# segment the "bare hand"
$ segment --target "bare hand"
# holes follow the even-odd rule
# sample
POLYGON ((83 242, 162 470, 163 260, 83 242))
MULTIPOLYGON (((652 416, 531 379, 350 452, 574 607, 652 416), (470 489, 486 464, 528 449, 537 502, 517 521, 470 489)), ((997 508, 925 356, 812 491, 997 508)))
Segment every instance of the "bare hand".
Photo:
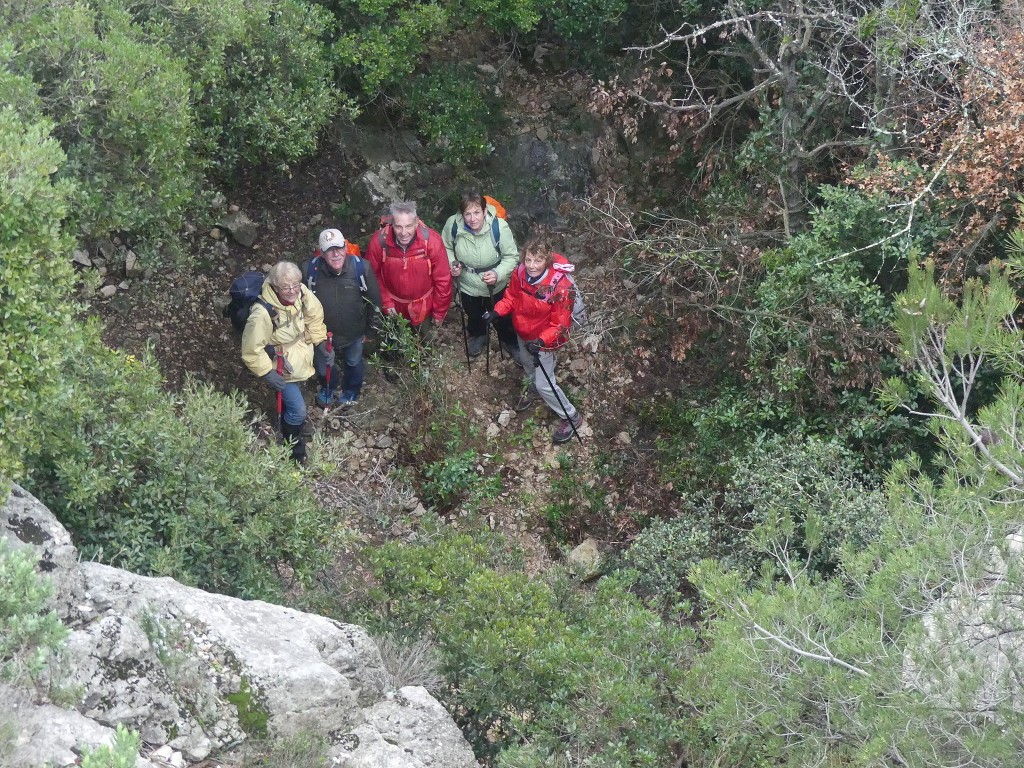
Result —
POLYGON ((480 276, 487 285, 494 285, 497 281, 497 275, 495 271, 491 270, 484 273, 480 276))

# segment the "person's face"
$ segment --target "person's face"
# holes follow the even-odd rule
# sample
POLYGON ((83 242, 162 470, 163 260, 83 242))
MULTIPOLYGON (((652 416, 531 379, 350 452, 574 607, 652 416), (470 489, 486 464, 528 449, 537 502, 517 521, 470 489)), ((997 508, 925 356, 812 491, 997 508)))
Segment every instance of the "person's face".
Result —
POLYGON ((479 232, 484 224, 485 215, 483 209, 477 204, 470 204, 463 213, 464 222, 468 228, 475 232, 479 232))
POLYGON ((525 255, 524 260, 524 265, 529 276, 534 277, 538 277, 543 273, 547 266, 545 257, 541 254, 530 253, 525 255))
POLYGON ((345 258, 345 250, 340 247, 331 247, 323 255, 329 267, 336 272, 340 272, 343 266, 345 258))
POLYGON ((276 294, 283 304, 290 305, 296 301, 301 292, 301 282, 286 282, 285 284, 274 287, 276 294))
POLYGON ((410 213, 398 213, 393 216, 392 226, 396 242, 403 247, 407 247, 412 241, 415 235, 416 229, 416 217, 410 213))

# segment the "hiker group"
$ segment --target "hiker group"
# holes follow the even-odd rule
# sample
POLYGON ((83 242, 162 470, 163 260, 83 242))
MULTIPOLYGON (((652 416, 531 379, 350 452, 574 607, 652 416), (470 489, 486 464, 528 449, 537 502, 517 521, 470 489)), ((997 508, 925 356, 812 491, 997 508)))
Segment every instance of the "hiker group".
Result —
POLYGON ((582 302, 571 275, 574 266, 554 250, 548 231, 539 229, 526 241, 521 255, 498 202, 473 190, 463 195, 458 213, 451 215, 440 234, 420 221, 415 202, 394 202, 369 241, 364 254, 337 229, 323 229, 314 255, 300 266, 288 261, 277 262, 266 275, 252 271, 236 278, 231 287, 232 300, 225 312, 242 332, 242 358, 247 368, 276 392, 281 432, 297 463, 305 462, 306 403, 300 385, 315 375, 320 386, 314 400, 322 407, 345 406, 358 402, 365 377, 364 346, 380 338, 382 315, 401 315, 424 343, 431 343, 445 320, 457 291, 467 363, 485 353, 489 370, 489 327, 493 326, 501 349, 523 371, 528 383, 515 408, 527 411, 539 398, 560 418, 552 437, 557 444, 576 436, 584 418, 555 381, 556 351, 567 342, 572 324, 581 321, 582 302))

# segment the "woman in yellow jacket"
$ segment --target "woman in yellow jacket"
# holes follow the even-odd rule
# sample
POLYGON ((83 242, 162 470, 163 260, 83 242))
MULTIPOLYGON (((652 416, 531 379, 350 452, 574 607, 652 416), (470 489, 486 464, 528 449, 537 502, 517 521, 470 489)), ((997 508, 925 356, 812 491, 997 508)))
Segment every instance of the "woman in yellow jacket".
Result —
POLYGON ((314 347, 318 347, 317 364, 325 369, 333 364, 334 353, 326 350, 327 333, 322 305, 313 293, 303 285, 301 271, 293 262, 281 261, 272 267, 263 285, 260 298, 252 304, 242 338, 242 359, 249 370, 282 395, 283 410, 281 420, 282 435, 292 446, 292 458, 299 463, 305 463, 306 451, 302 434, 307 415, 305 402, 299 384, 314 375, 314 347))

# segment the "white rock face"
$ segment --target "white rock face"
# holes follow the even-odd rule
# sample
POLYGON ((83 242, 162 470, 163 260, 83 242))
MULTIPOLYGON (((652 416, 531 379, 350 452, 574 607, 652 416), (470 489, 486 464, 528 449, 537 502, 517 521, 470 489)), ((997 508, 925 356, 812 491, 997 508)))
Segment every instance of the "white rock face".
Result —
POLYGON ((171 579, 143 577, 96 563, 80 563, 67 533, 46 508, 16 485, 0 516, 0 536, 38 551, 41 569, 55 580, 54 608, 72 631, 67 643, 62 683, 83 686, 76 713, 49 707, 44 712, 29 701, 9 712, 10 701, 0 701, 0 719, 15 723, 19 735, 12 768, 41 765, 47 760, 64 766, 70 746, 108 743, 117 723, 139 731, 147 745, 168 746, 194 763, 263 731, 273 738, 309 731, 330 737, 334 765, 385 768, 467 768, 477 765, 470 748, 444 709, 421 688, 405 688, 397 693, 386 693, 384 668, 376 645, 363 628, 259 601, 245 601, 186 587, 171 579), (38 726, 39 719, 59 723, 68 737, 59 742, 38 726))

